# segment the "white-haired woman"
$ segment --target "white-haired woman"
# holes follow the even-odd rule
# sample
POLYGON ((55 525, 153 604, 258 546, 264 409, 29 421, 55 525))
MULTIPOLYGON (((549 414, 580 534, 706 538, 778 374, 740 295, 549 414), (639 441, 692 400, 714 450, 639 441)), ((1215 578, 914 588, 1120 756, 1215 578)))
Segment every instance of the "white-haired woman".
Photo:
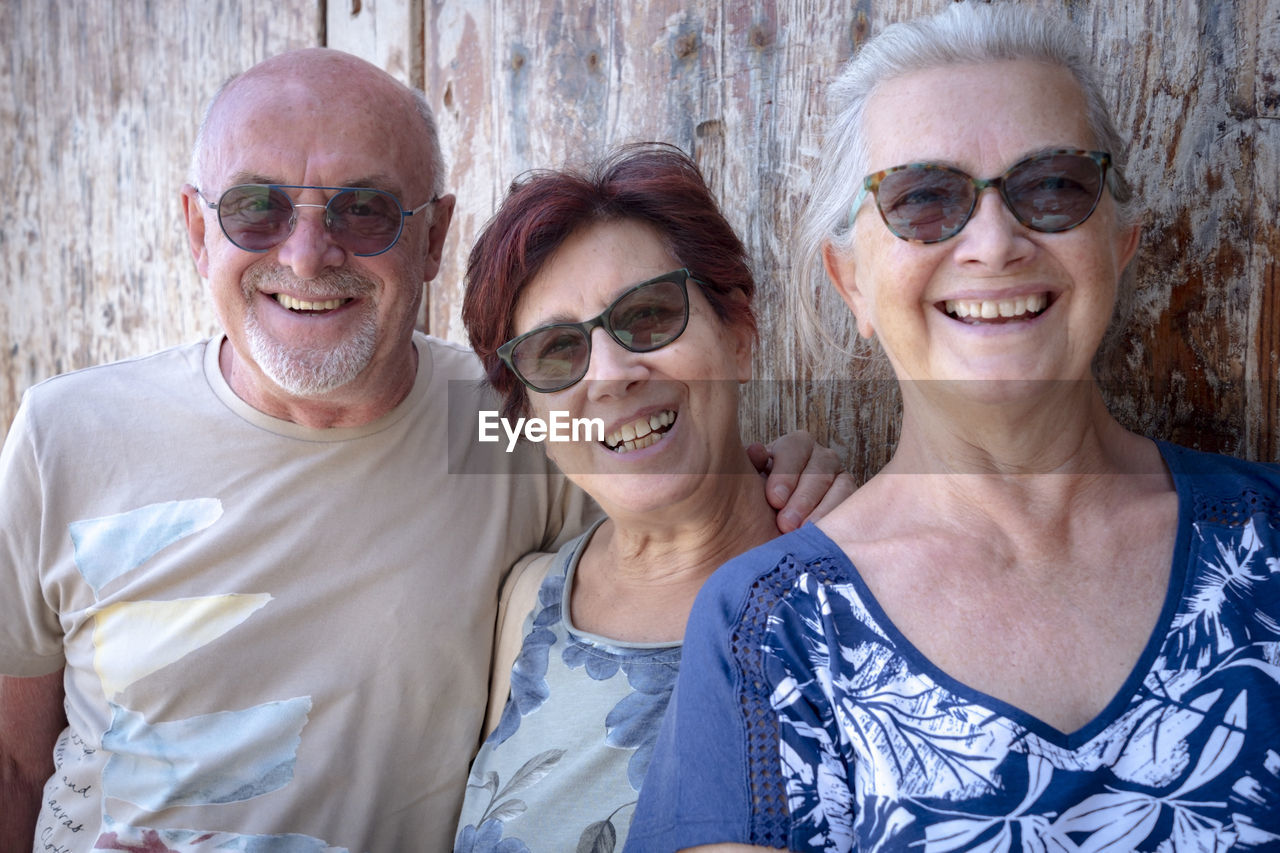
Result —
POLYGON ((862 338, 875 338, 901 385, 902 437, 888 466, 825 519, 731 561, 704 586, 690 620, 681 674, 645 785, 627 850, 667 851, 723 843, 810 850, 1212 850, 1280 844, 1280 470, 1151 441, 1126 430, 1108 413, 1091 370, 1139 236, 1122 173, 1125 154, 1076 33, 1025 7, 968 5, 888 28, 864 47, 832 88, 833 112, 812 197, 809 257, 819 257, 862 338))

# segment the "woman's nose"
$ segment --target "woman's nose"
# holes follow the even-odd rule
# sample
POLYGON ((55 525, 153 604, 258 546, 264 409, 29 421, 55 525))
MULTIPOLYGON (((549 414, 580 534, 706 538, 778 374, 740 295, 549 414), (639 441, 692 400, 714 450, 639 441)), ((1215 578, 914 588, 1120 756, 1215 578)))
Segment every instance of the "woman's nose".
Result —
POLYGON ((645 354, 630 352, 613 339, 603 328, 592 329, 592 346, 590 360, 584 379, 591 399, 600 399, 625 393, 633 384, 644 380, 649 374, 649 369, 645 362, 645 354))
POLYGON ((996 188, 989 187, 980 192, 972 216, 957 236, 956 260, 964 262, 977 263, 995 269, 1001 269, 1025 257, 1034 247, 1034 243, 1028 239, 1028 229, 1013 214, 996 188))

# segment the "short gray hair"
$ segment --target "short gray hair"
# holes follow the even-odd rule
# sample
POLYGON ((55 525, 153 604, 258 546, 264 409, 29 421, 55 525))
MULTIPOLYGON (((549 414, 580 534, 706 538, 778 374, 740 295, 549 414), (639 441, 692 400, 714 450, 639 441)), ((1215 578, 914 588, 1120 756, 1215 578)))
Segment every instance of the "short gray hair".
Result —
POLYGON ((808 342, 809 356, 821 373, 848 372, 849 359, 869 356, 870 348, 859 339, 854 318, 829 283, 822 269, 822 249, 828 242, 843 249, 851 245, 853 230, 849 212, 869 167, 868 141, 864 129, 866 104, 881 83, 917 72, 952 65, 1008 60, 1032 60, 1063 67, 1076 80, 1085 98, 1087 123, 1099 148, 1112 154, 1107 181, 1124 226, 1136 221, 1132 191, 1124 176, 1128 149, 1112 118, 1082 35, 1065 22, 1039 11, 1011 3, 982 4, 957 2, 933 16, 892 24, 864 44, 826 91, 828 119, 807 203, 799 223, 793 259, 795 285, 788 290, 788 306, 803 330, 801 339, 808 342))

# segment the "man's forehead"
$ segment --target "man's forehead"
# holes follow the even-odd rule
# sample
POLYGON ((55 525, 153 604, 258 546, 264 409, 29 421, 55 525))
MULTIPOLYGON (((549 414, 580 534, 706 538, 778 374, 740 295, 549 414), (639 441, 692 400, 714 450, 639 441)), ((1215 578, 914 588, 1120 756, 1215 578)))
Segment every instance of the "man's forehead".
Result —
POLYGON ((377 86, 370 91, 348 84, 323 91, 318 81, 285 74, 273 76, 259 75, 226 92, 210 129, 206 152, 207 165, 226 183, 325 183, 336 186, 373 186, 401 194, 415 169, 428 156, 425 133, 414 133, 420 121, 410 99, 377 86))

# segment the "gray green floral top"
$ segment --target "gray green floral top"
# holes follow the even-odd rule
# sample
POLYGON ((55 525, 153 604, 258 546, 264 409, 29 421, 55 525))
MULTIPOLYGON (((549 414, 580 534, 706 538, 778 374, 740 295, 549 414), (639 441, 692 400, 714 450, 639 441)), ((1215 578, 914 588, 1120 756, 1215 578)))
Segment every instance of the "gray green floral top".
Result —
POLYGON ((651 644, 624 643, 579 631, 573 627, 568 607, 575 569, 598 524, 560 550, 540 588, 538 602, 524 622, 524 641, 511 673, 511 693, 497 728, 484 743, 473 764, 455 842, 454 853, 552 853, 584 849, 603 852, 621 850, 678 671, 681 643, 651 644))

